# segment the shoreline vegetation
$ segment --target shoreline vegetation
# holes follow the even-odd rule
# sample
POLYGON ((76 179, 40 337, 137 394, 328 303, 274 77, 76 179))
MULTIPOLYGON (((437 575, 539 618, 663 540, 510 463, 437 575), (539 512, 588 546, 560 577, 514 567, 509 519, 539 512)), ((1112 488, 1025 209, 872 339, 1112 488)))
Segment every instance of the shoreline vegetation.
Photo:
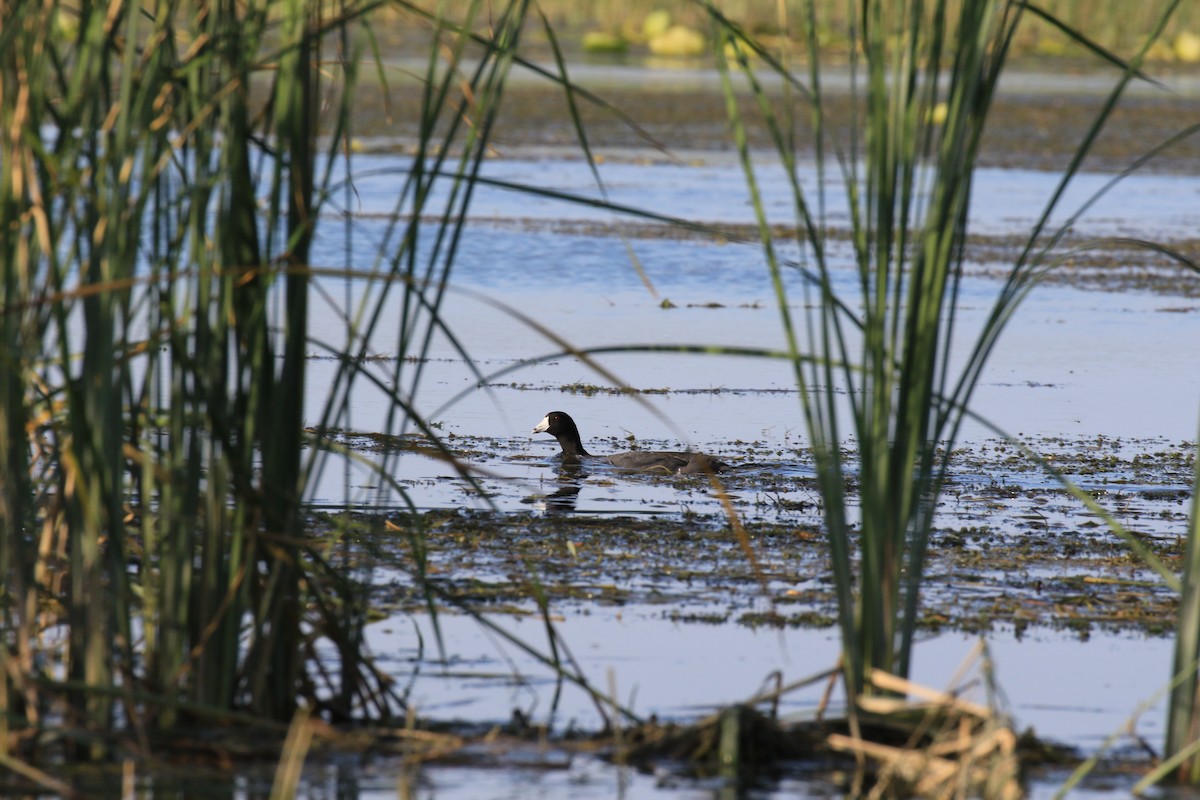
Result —
MULTIPOLYGON (((536 5, 553 30, 558 46, 570 57, 589 52, 707 59, 709 50, 698 48, 709 25, 707 11, 693 0, 542 0, 536 5), (694 49, 673 51, 653 41, 674 28, 683 28, 700 37, 678 35, 665 38, 694 49), (588 48, 589 34, 604 34, 607 39, 593 38, 594 47, 588 48)), ((1126 52, 1138 46, 1160 16, 1157 4, 1131 4, 1122 0, 1044 0, 1035 5, 1074 30, 1084 31, 1092 42, 1107 51, 1126 52)), ((800 31, 809 3, 795 0, 776 3, 753 0, 724 0, 713 5, 764 45, 803 54, 806 46, 800 31)), ((1094 71, 1097 65, 1093 54, 1043 18, 1031 13, 1010 45, 1009 66, 1019 68, 1043 58, 1094 71)), ((1200 70, 1200 8, 1186 3, 1173 14, 1161 36, 1145 55, 1149 72, 1173 66, 1200 70)), ((847 3, 837 0, 820 0, 812 4, 822 52, 832 66, 846 60, 851 44, 848 35, 847 3)), ((382 9, 381 21, 403 22, 410 12, 402 8, 407 5, 428 15, 448 10, 435 0, 417 0, 382 9)), ((522 45, 535 51, 550 47, 540 19, 532 14, 527 20, 522 45)), ((403 45, 409 41, 403 25, 390 32, 381 26, 382 41, 403 45)), ((481 15, 474 29, 484 33, 490 17, 481 15)), ((963 0, 946 3, 953 15, 963 0)))

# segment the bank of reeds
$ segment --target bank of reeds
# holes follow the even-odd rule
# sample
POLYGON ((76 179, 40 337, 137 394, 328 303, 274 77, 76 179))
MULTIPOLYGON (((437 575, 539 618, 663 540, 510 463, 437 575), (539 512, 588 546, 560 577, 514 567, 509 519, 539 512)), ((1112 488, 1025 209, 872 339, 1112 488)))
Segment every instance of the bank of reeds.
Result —
MULTIPOLYGON (((404 710, 391 679, 374 669, 362 641, 368 600, 353 571, 333 562, 338 550, 311 541, 304 519, 304 493, 332 443, 320 432, 345 423, 355 382, 381 383, 395 401, 389 431, 423 426, 408 404, 421 379, 420 356, 439 327, 442 292, 526 10, 525 3, 492 6, 487 38, 422 21, 432 34, 419 151, 407 176, 396 184, 396 217, 375 253, 356 252, 348 234, 345 264, 312 266, 309 253, 322 213, 354 198, 351 183, 335 184, 336 166, 349 152, 356 70, 371 29, 360 24, 377 3, 117 3, 0 3, 0 506, 0 569, 5 585, 0 653, 0 743, 18 756, 101 758, 114 753, 116 731, 145 751, 156 733, 232 719, 288 721, 299 708, 329 718, 388 717, 404 710), (317 276, 334 272, 374 281, 360 308, 346 310, 346 343, 334 351, 341 364, 317 419, 305 419, 311 297, 317 276), (380 318, 402 315, 392 374, 366 376, 361 364, 380 318), (435 183, 450 199, 431 207, 435 183)), ((486 4, 470 3, 459 10, 479 15, 486 4)), ((420 553, 420 530, 407 540, 420 553)))
POLYGON ((981 329, 965 329, 958 316, 973 172, 992 101, 1012 44, 1030 11, 1024 3, 992 0, 978 3, 922 2, 850 4, 850 88, 857 117, 850 141, 832 141, 826 133, 822 62, 822 3, 807 2, 790 22, 806 46, 803 70, 793 69, 786 53, 765 46, 711 3, 703 3, 711 18, 730 119, 761 232, 761 245, 772 277, 817 468, 838 601, 848 696, 859 696, 867 688, 864 677, 877 668, 907 678, 920 612, 919 601, 934 512, 975 386, 1004 327, 1042 274, 1053 267, 1049 254, 1076 215, 1060 227, 1048 224, 1068 185, 1178 3, 1163 3, 1133 56, 1126 60, 1041 10, 1037 17, 1116 68, 1112 91, 1070 159, 1017 260, 1012 264, 981 329), (751 151, 743 132, 742 83, 773 136, 773 158, 790 178, 799 256, 793 263, 782 256, 755 179, 767 155, 751 151), (845 290, 830 252, 825 209, 834 182, 844 187, 853 247, 854 279, 845 290), (804 185, 798 169, 796 140, 803 139, 816 154, 816 184, 804 185), (788 293, 786 277, 797 272, 804 280, 802 304, 788 293), (858 453, 850 462, 844 445, 853 441, 858 453))
MULTIPOLYGON (((5 719, 9 743, 40 739, 48 726, 78 734, 74 755, 102 756, 117 716, 139 731, 174 728, 182 719, 240 709, 271 719, 288 719, 315 673, 307 669, 309 577, 299 523, 302 409, 308 281, 305 266, 317 208, 314 202, 315 19, 303 3, 279 7, 270 107, 251 109, 248 91, 266 65, 267 11, 226 4, 211 8, 117 4, 15 4, 2 8, 4 168, 0 227, 4 265, 3 522, 5 719), (273 296, 287 305, 282 330, 267 311, 273 296)), ((349 659, 347 677, 363 668, 349 659)))
MULTIPOLYGON (((706 27, 705 12, 692 0, 657 0, 651 3, 643 0, 545 0, 537 5, 552 20, 563 39, 574 39, 578 31, 601 30, 620 35, 628 44, 645 45, 649 15, 665 14, 666 24, 678 24, 702 30, 706 27)), ((715 4, 727 18, 736 20, 748 31, 775 44, 787 42, 797 51, 804 50, 804 37, 799 28, 780 20, 803 16, 811 5, 826 58, 845 61, 853 37, 848 33, 856 5, 839 0, 758 2, 754 0, 724 0, 715 4)), ((1033 6, 1073 28, 1086 30, 1091 40, 1110 51, 1127 52, 1136 48, 1158 20, 1158 7, 1150 3, 1130 3, 1125 0, 1046 0, 1033 6)), ((1086 58, 1088 53, 1054 24, 1034 15, 1024 21, 1011 44, 1014 57, 1086 58)), ((1155 63, 1195 63, 1200 26, 1200 6, 1185 3, 1172 17, 1149 56, 1155 63)), ((415 0, 415 5, 433 12, 440 6, 436 0, 415 0)), ((947 7, 953 15, 967 2, 957 0, 947 7)), ((442 9, 456 15, 456 10, 442 5, 442 9)))

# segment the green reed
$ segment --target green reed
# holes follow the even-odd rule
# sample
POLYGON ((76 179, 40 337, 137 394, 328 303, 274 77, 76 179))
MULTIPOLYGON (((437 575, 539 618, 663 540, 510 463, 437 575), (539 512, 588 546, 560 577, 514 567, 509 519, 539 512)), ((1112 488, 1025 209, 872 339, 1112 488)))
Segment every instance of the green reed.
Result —
POLYGON ((303 393, 303 347, 273 343, 265 307, 275 282, 285 280, 291 322, 303 334, 304 271, 274 266, 304 264, 312 208, 311 120, 294 118, 312 84, 302 67, 315 40, 304 5, 281 6, 280 62, 294 61, 275 75, 275 117, 255 130, 247 94, 262 67, 259 41, 268 26, 265 10, 222 4, 206 10, 161 2, 157 6, 21 4, 4 8, 4 202, 5 438, 4 569, 13 577, 5 617, 9 725, 35 728, 47 712, 95 735, 79 751, 99 757, 118 706, 137 727, 172 727, 185 707, 220 710, 242 707, 270 718, 286 718, 295 706, 303 634, 297 518, 300 408, 286 399, 303 393), (286 211, 273 207, 260 224, 251 140, 253 135, 274 137, 276 156, 266 175, 273 195, 290 201, 286 211), (42 642, 38 632, 62 627, 66 639, 56 645, 42 642), (29 481, 31 439, 40 481, 29 481))
POLYGON ((1112 92, 1085 135, 1006 278, 981 330, 963 330, 958 315, 972 177, 997 83, 1024 19, 1025 4, 1003 0, 962 2, 851 3, 849 71, 852 115, 850 141, 830 140, 821 54, 822 3, 805 3, 795 22, 806 48, 804 73, 792 70, 787 55, 768 48, 708 3, 732 127, 754 206, 814 453, 838 600, 848 692, 858 694, 867 671, 877 667, 906 677, 911 660, 926 553, 949 461, 977 381, 1004 326, 1051 262, 1051 250, 1067 229, 1049 227, 1048 220, 1091 145, 1177 3, 1165 5, 1136 57, 1126 62, 1041 10, 1037 19, 1122 70, 1112 92), (772 156, 790 178, 800 262, 787 265, 779 251, 755 178, 766 156, 751 152, 744 132, 743 83, 772 136, 772 156), (830 252, 826 208, 832 172, 843 182, 853 251, 852 290, 844 290, 830 252), (816 159, 817 185, 801 185, 797 141, 804 137, 816 159), (805 280, 802 317, 784 285, 785 272, 794 268, 805 280), (857 482, 858 507, 851 506, 846 481, 857 482), (851 461, 844 446, 852 439, 858 453, 851 461))
MULTIPOLYGON (((3 265, 0 304, 0 569, 5 577, 0 728, 11 750, 63 736, 73 756, 104 757, 118 728, 149 748, 148 733, 226 717, 286 721, 300 708, 333 719, 391 716, 404 710, 391 681, 371 664, 362 641, 367 615, 366 579, 342 549, 309 536, 304 494, 338 444, 323 432, 348 424, 353 387, 367 379, 390 393, 395 409, 387 431, 416 427, 437 438, 413 407, 424 355, 435 332, 447 333, 439 308, 527 10, 525 2, 462 4, 453 24, 408 10, 407 21, 431 32, 417 157, 397 181, 396 213, 384 239, 364 255, 348 221, 345 264, 313 265, 309 253, 322 218, 353 210, 353 181, 334 182, 334 164, 350 165, 355 83, 364 54, 376 46, 364 21, 378 2, 161 3, 0 3, 0 257, 3 265), (303 404, 310 348, 329 349, 307 332, 315 281, 330 274, 371 284, 358 308, 346 308, 347 344, 331 348, 340 363, 317 421, 307 430, 303 404), (383 379, 360 366, 381 319, 402 316, 392 373, 383 379), (486 37, 469 32, 482 11, 490 13, 486 37), (436 186, 450 199, 433 206, 436 186)), ((422 532, 415 524, 404 538, 421 564, 422 532)))
POLYGON ((1197 673, 1200 668, 1200 459, 1195 468, 1190 516, 1183 562, 1182 587, 1172 670, 1172 688, 1169 699, 1165 754, 1175 770, 1175 777, 1182 782, 1194 785, 1200 784, 1200 680, 1197 673))

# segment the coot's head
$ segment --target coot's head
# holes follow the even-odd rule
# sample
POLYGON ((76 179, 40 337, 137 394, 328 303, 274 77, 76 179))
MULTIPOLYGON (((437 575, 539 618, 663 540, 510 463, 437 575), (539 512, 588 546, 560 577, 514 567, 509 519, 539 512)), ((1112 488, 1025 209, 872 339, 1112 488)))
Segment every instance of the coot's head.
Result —
POLYGON ((574 421, 567 413, 560 411, 552 411, 545 416, 531 432, 536 433, 548 433, 557 439, 562 449, 563 458, 568 461, 575 460, 591 455, 583 448, 580 434, 574 421))
POLYGON ((567 413, 560 411, 552 411, 545 415, 543 419, 533 428, 532 433, 547 433, 558 438, 564 434, 578 436, 578 429, 574 421, 567 413))

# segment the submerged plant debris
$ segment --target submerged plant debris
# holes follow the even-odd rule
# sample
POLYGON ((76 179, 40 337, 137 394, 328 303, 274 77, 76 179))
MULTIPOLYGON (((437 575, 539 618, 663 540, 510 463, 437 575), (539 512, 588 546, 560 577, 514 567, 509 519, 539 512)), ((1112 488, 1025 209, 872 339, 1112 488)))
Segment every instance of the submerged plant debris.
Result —
MULTIPOLYGON (((1068 754, 1041 745, 1033 735, 1017 736, 1007 716, 993 706, 994 688, 985 677, 972 675, 972 683, 989 685, 988 704, 965 700, 956 693, 933 690, 877 670, 867 679, 873 691, 891 693, 860 696, 857 716, 849 718, 820 714, 804 722, 781 720, 768 704, 800 686, 789 686, 754 699, 769 706, 761 710, 752 704, 731 705, 691 725, 647 723, 629 732, 614 749, 616 758, 645 768, 652 765, 699 777, 721 776, 729 785, 748 786, 765 776, 776 780, 783 766, 803 761, 809 770, 824 769, 828 781, 855 797, 868 785, 876 797, 978 796, 1008 800, 1023 797, 1022 768, 1046 765, 1068 754)), ((964 665, 986 674, 991 666, 980 645, 964 665)), ((811 683, 838 678, 838 669, 812 678, 811 683)))
MULTIPOLYGON (((521 512, 434 508, 403 514, 355 514, 348 529, 344 515, 328 515, 320 527, 350 534, 357 560, 423 577, 451 607, 463 603, 495 613, 536 614, 541 596, 559 613, 599 604, 658 606, 666 618, 682 623, 781 627, 829 627, 835 624, 836 602, 821 525, 821 502, 804 448, 783 453, 765 444, 738 443, 739 458, 719 453, 735 465, 716 482, 697 476, 658 477, 614 472, 560 475, 550 460, 546 470, 559 479, 535 494, 526 483, 491 481, 488 488, 530 508, 521 512), (647 509, 634 502, 605 514, 577 513, 571 505, 576 494, 592 486, 620 490, 623 483, 631 493, 649 484, 676 493, 679 504, 674 510, 647 509), (398 546, 388 529, 423 531, 420 551, 398 546), (734 525, 722 508, 722 494, 738 515, 734 525)), ((943 493, 924 586, 922 625, 928 629, 979 632, 1005 626, 1020 636, 1032 626, 1069 631, 1082 638, 1095 629, 1131 631, 1159 637, 1172 633, 1178 597, 1109 528, 1012 443, 995 440, 955 451, 951 478, 943 493)), ((1169 566, 1177 564, 1183 549, 1196 446, 1188 442, 1136 441, 1097 437, 1040 439, 1030 444, 1058 471, 1070 477, 1169 566)), ((449 441, 456 455, 485 470, 495 462, 521 461, 528 443, 459 436, 449 441)), ((373 599, 381 615, 423 610, 426 604, 423 587, 410 580, 378 584, 373 599)), ((379 445, 373 437, 350 438, 367 448, 379 445)), ((413 458, 426 448, 407 440, 413 458)), ((648 441, 638 444, 653 449, 666 443, 648 441)), ((462 481, 449 473, 437 482, 462 481)), ((854 475, 846 475, 847 488, 854 490, 854 475)))

